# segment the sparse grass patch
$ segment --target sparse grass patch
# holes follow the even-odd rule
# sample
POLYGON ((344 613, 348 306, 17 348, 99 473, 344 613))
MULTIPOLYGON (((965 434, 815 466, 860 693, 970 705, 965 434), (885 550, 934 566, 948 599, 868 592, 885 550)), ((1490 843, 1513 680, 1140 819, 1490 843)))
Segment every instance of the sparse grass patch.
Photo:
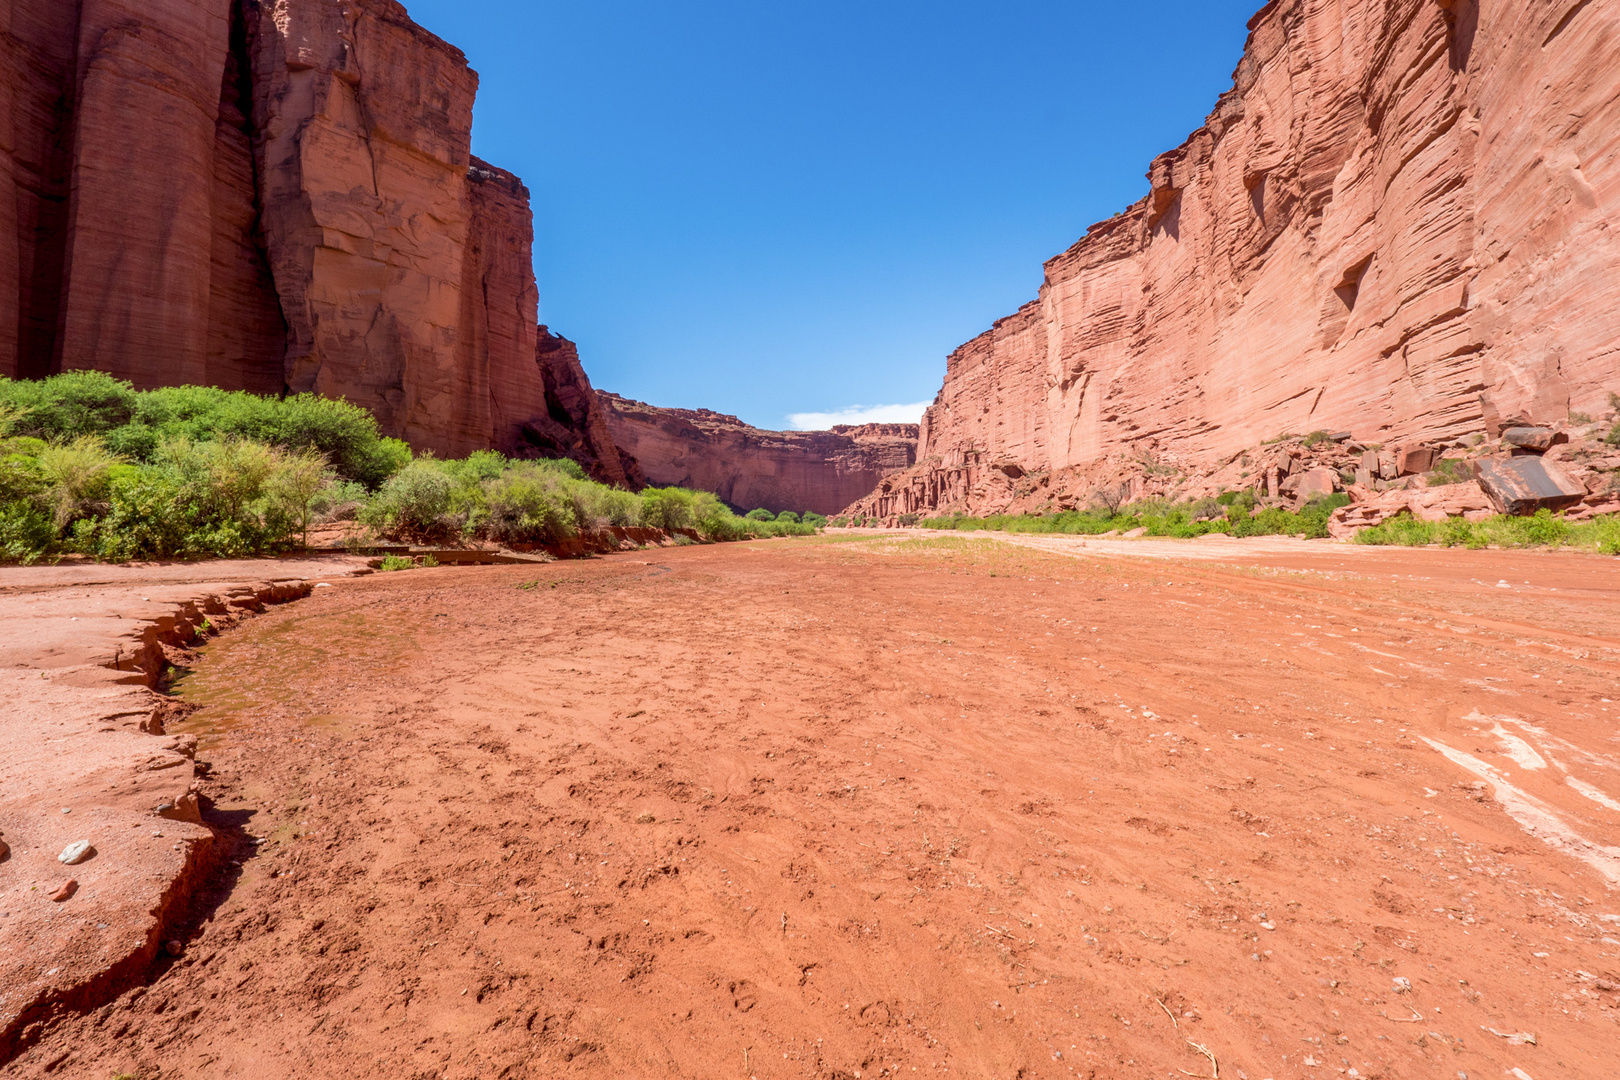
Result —
POLYGON ((1111 512, 1102 506, 1086 511, 1066 511, 1051 515, 992 515, 979 518, 963 515, 921 519, 919 526, 940 529, 1095 535, 1145 528, 1147 536, 1189 538, 1220 532, 1235 536, 1292 535, 1314 538, 1327 536, 1327 522, 1333 510, 1348 504, 1348 496, 1341 493, 1313 500, 1296 512, 1271 507, 1253 514, 1256 503, 1252 492, 1227 493, 1213 500, 1174 504, 1161 500, 1146 500, 1111 512))
POLYGON ((1512 548, 1566 547, 1606 554, 1620 554, 1620 515, 1606 515, 1583 522, 1570 522, 1544 509, 1529 517, 1494 516, 1478 522, 1470 522, 1463 518, 1451 518, 1441 522, 1424 522, 1404 513, 1357 533, 1355 541, 1362 544, 1406 546, 1424 546, 1430 544, 1477 549, 1489 547, 1512 548))

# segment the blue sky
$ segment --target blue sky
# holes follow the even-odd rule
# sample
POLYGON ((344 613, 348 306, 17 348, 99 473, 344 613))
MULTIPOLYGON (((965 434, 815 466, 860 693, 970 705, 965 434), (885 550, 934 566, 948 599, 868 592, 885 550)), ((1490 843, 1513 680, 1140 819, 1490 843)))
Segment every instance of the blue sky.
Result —
POLYGON ((1182 142, 1229 86, 1257 0, 1165 0, 1153 5, 1064 0, 961 2, 954 0, 688 0, 406 0, 413 18, 464 50, 482 78, 473 136, 475 153, 522 176, 533 193, 542 322, 575 341, 595 386, 663 406, 716 408, 762 427, 815 426, 854 406, 905 406, 933 399, 950 351, 1036 295, 1043 261, 1146 192, 1145 170, 1153 156, 1182 142))

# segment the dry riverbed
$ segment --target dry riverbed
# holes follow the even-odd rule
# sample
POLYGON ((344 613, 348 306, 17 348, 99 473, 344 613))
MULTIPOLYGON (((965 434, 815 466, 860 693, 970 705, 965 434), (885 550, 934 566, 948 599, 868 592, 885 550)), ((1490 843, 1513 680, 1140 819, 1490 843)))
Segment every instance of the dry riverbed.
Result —
POLYGON ((1065 1077, 1359 1077, 1586 1078, 1620 1074, 1620 560, 1564 554, 1359 549, 1288 541, 1142 545, 862 535, 668 550, 538 567, 442 568, 349 580, 252 619, 211 646, 178 689, 196 711, 174 730, 197 736, 206 822, 221 835, 222 864, 147 984, 55 1025, 7 1069, 18 1076, 135 1077, 1065 1077))

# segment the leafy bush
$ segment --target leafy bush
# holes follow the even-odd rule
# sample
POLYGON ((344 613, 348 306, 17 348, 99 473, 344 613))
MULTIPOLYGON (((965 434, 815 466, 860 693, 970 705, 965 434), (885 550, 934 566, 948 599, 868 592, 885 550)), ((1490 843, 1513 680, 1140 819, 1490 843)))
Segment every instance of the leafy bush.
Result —
POLYGON ((0 562, 30 564, 36 561, 47 552, 55 538, 55 532, 50 516, 35 506, 27 502, 18 501, 0 504, 0 562))
POLYGON ((710 541, 815 533, 825 518, 740 519, 713 494, 661 487, 636 494, 592 482, 578 463, 566 460, 512 461, 490 450, 452 461, 413 457, 405 443, 380 437, 374 417, 347 403, 303 394, 280 399, 202 387, 173 387, 143 393, 98 372, 76 372, 35 382, 0 379, 0 562, 23 562, 75 552, 110 560, 267 554, 305 543, 315 523, 355 519, 383 536, 429 541, 474 537, 543 544, 561 541, 581 531, 641 525, 668 530, 695 530, 710 541))
POLYGON ((648 527, 672 531, 693 526, 692 501, 695 493, 677 488, 648 488, 641 493, 641 522, 648 527))
POLYGON ((401 441, 381 437, 375 418, 368 411, 340 400, 305 394, 279 398, 194 386, 167 387, 138 393, 131 385, 98 372, 70 372, 37 381, 0 379, 0 407, 10 416, 12 433, 65 443, 86 435, 99 435, 112 452, 138 462, 150 462, 165 443, 174 441, 203 442, 226 438, 253 441, 288 450, 310 450, 325 456, 339 475, 374 488, 411 461, 410 449, 401 441))
POLYGON ((756 521, 775 521, 775 516, 769 511, 762 508, 756 508, 747 512, 746 519, 756 521))
POLYGON ((505 475, 486 481, 484 486, 488 510, 488 529, 490 537, 506 543, 553 543, 574 535, 577 521, 572 501, 560 490, 553 477, 535 469, 514 469, 505 475))
POLYGON ((786 524, 800 524, 800 518, 797 513, 790 511, 783 511, 776 516, 775 521, 786 524))
POLYGON ((456 486, 451 477, 434 460, 425 458, 413 462, 390 478, 360 513, 360 521, 389 533, 424 540, 443 540, 459 531, 456 524, 448 519, 456 486))
POLYGON ((105 495, 111 469, 121 463, 121 458, 109 452, 97 435, 80 435, 70 442, 47 445, 36 455, 37 473, 46 486, 54 530, 60 535, 76 518, 84 515, 89 503, 105 495))
POLYGON ((102 435, 131 421, 138 396, 131 385, 97 371, 72 371, 39 381, 0 379, 0 405, 17 414, 10 425, 14 434, 33 436, 47 441, 64 442, 88 435, 102 435))
POLYGON ((1414 518, 1408 512, 1403 512, 1377 525, 1362 530, 1355 535, 1355 542, 1370 545, 1422 546, 1436 542, 1443 534, 1438 523, 1427 522, 1414 518))

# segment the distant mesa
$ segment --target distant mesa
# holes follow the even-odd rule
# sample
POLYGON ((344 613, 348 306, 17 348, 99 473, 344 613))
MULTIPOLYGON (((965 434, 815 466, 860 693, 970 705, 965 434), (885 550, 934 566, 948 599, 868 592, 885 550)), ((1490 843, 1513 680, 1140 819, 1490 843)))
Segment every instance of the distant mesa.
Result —
POLYGON ((829 516, 870 492, 884 476, 914 465, 918 425, 878 424, 834 427, 830 432, 766 431, 745 424, 736 417, 704 409, 692 410, 661 408, 600 391, 613 443, 636 461, 646 482, 661 486, 682 486, 711 491, 740 509, 812 511, 829 516))

